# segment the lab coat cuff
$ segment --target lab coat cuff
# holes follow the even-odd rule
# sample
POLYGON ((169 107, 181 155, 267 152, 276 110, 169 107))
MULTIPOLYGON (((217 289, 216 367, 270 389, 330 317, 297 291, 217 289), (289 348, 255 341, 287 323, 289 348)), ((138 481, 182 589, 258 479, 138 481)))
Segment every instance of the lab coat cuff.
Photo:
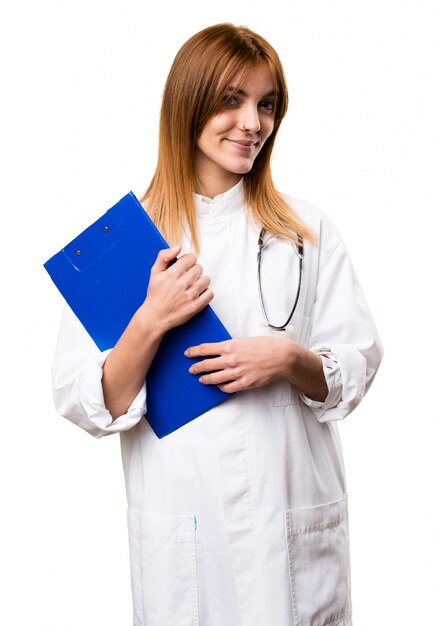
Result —
MULTIPOLYGON (((301 398, 310 407, 319 421, 323 422, 343 419, 357 406, 363 397, 366 389, 367 373, 367 364, 364 355, 351 344, 332 344, 328 346, 313 346, 312 350, 335 361, 340 373, 340 392, 338 396, 338 384, 335 389, 330 387, 330 392, 324 403, 314 403, 309 399, 301 398)), ((328 383, 327 374, 324 375, 328 383)))
POLYGON ((105 361, 111 350, 106 350, 98 355, 97 359, 93 358, 85 361, 80 368, 77 385, 77 391, 82 418, 86 423, 79 424, 94 436, 98 438, 106 435, 124 431, 130 429, 138 423, 146 411, 146 385, 144 384, 126 412, 114 420, 105 405, 102 384, 102 369, 105 361))
POLYGON ((320 356, 322 360, 323 370, 325 379, 328 389, 328 394, 323 402, 315 401, 309 398, 302 392, 299 393, 304 403, 310 407, 319 419, 326 411, 336 406, 341 399, 342 391, 341 371, 337 359, 331 351, 323 346, 310 349, 320 356))

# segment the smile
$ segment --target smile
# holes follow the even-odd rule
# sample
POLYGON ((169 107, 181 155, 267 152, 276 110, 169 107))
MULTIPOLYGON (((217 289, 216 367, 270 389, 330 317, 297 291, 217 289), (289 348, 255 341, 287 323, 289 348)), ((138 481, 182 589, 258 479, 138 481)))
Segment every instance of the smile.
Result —
POLYGON ((228 139, 229 142, 240 150, 248 152, 250 151, 257 146, 257 143, 251 141, 243 140, 234 140, 228 139))

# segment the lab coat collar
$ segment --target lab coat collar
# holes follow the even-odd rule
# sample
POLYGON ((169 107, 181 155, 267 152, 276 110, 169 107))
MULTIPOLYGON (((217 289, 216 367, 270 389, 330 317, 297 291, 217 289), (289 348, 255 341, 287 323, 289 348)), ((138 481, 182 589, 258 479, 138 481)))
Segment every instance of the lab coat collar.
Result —
POLYGON ((232 218, 236 215, 243 211, 244 205, 244 196, 243 177, 237 184, 222 194, 217 195, 213 199, 194 193, 194 202, 197 218, 203 220, 216 222, 225 221, 232 218))

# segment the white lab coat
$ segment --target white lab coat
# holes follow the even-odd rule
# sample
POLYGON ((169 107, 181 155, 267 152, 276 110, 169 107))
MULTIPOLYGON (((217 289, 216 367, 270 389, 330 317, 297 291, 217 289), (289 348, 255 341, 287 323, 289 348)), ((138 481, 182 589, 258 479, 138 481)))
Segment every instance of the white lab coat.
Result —
MULTIPOLYGON (((344 418, 357 406, 374 377, 382 355, 381 345, 346 250, 330 221, 320 211, 304 202, 290 198, 289 202, 318 238, 317 245, 306 244, 301 295, 293 321, 295 341, 330 356, 323 361, 330 391, 325 403, 313 402, 283 380, 238 394, 161 440, 155 436, 146 419, 146 383, 126 413, 113 422, 104 404, 101 383, 101 368, 107 353, 100 353, 69 309, 64 313, 53 370, 55 404, 60 413, 97 437, 120 431, 128 502, 128 519, 135 626, 351 626, 350 578, 346 484, 336 420, 344 418)), ((245 215, 242 182, 213 200, 196 196, 201 252, 199 259, 215 293, 212 306, 233 337, 280 334, 263 326, 256 281, 258 227, 245 215)), ((293 247, 275 240, 264 252, 263 281, 264 298, 272 323, 283 324, 293 304, 298 280, 298 260, 293 247)), ((189 249, 185 240, 183 252, 189 249)))

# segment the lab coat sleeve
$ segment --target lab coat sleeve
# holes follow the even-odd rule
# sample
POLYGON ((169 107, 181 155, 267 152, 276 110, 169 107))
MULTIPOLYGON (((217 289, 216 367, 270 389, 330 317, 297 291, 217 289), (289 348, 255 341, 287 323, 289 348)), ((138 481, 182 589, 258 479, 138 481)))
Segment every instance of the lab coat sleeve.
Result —
POLYGON ((329 239, 325 257, 320 256, 320 264, 313 311, 309 349, 327 358, 323 360, 329 393, 324 403, 309 400, 301 391, 301 398, 311 409, 320 422, 343 419, 357 406, 370 386, 378 369, 383 353, 382 345, 345 246, 329 222, 321 235, 329 239), (331 374, 325 369, 328 361, 333 370, 331 374), (335 242, 331 250, 331 240, 335 242), (334 361, 338 365, 338 369, 334 367, 334 361))
POLYGON ((101 353, 70 308, 66 305, 62 319, 55 356, 52 368, 53 394, 56 411, 97 438, 110 434, 130 429, 137 424, 146 411, 146 388, 145 383, 125 414, 114 420, 105 405, 102 384, 102 368, 110 350, 101 353))

